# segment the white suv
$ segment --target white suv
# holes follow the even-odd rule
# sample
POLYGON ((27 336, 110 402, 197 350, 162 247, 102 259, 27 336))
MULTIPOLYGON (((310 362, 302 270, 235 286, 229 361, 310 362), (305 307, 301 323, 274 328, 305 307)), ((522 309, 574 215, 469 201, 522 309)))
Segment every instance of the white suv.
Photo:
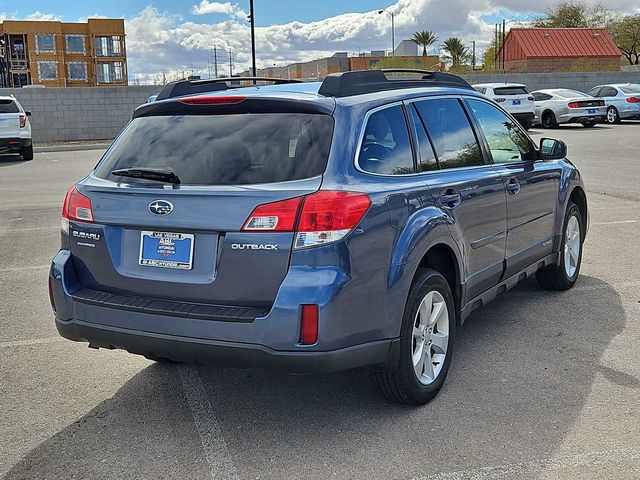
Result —
POLYGON ((499 104, 508 112, 527 130, 531 127, 534 117, 535 106, 533 97, 528 91, 525 85, 512 83, 486 83, 473 85, 474 89, 490 98, 499 104))
POLYGON ((0 96, 0 153, 18 153, 22 156, 24 160, 32 160, 34 155, 33 150, 31 126, 29 119, 31 112, 25 111, 15 97, 11 96, 0 96))

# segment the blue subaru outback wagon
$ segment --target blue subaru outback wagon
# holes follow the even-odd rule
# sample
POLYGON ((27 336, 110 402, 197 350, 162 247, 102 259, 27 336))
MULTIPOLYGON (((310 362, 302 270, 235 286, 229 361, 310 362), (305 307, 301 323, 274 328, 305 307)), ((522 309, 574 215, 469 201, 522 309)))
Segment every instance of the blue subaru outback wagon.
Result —
POLYGON ((511 116, 458 77, 439 72, 374 70, 329 75, 321 84, 274 80, 275 85, 237 86, 227 80, 183 81, 166 86, 155 102, 142 105, 91 173, 68 191, 62 213, 62 247, 52 260, 49 281, 51 301, 60 335, 96 348, 121 349, 158 361, 198 362, 237 366, 257 366, 308 374, 369 366, 382 393, 392 401, 422 405, 435 396, 443 384, 453 357, 455 330, 475 310, 533 274, 544 289, 570 289, 577 280, 589 216, 580 172, 566 158, 566 146, 560 140, 542 139, 538 147, 511 116))

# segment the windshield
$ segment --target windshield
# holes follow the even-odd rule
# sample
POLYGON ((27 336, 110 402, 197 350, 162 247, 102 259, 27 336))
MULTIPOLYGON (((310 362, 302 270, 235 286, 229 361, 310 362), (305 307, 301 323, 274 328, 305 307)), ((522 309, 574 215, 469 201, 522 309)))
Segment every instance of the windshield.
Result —
POLYGON ((628 94, 633 94, 640 93, 640 85, 630 85, 628 86, 620 87, 620 89, 623 93, 628 94))
POLYGON ((590 96, 582 92, 575 90, 564 89, 562 90, 558 90, 554 92, 556 95, 565 98, 587 97, 589 97, 590 96))
POLYGON ((309 178, 324 173, 328 157, 333 128, 333 117, 320 114, 279 114, 251 114, 141 117, 133 120, 126 129, 117 139, 95 170, 94 175, 100 178, 129 183, 150 183, 149 179, 114 176, 112 171, 133 168, 172 170, 184 185, 237 185, 279 182, 309 178))

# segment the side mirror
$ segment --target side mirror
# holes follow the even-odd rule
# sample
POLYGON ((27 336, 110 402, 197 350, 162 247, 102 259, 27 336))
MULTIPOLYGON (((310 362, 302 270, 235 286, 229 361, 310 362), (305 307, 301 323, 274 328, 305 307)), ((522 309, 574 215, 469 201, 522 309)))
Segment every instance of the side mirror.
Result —
POLYGON ((565 143, 561 140, 549 138, 542 138, 540 141, 540 152, 543 158, 547 160, 555 160, 562 159, 566 158, 567 152, 567 147, 565 143))
POLYGON ((29 117, 32 115, 31 111, 25 111, 25 115, 29 117))

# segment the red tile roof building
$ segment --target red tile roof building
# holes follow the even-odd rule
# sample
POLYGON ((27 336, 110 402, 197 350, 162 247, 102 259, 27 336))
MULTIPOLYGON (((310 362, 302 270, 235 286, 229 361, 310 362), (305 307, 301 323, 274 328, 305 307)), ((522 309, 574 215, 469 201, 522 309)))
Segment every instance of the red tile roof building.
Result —
MULTIPOLYGON (((621 53, 613 39, 606 29, 596 28, 515 28, 510 30, 505 40, 504 46, 505 70, 510 71, 535 72, 568 71, 598 71, 619 70, 621 53)), ((499 53, 499 62, 501 62, 503 53, 502 48, 499 53)))

